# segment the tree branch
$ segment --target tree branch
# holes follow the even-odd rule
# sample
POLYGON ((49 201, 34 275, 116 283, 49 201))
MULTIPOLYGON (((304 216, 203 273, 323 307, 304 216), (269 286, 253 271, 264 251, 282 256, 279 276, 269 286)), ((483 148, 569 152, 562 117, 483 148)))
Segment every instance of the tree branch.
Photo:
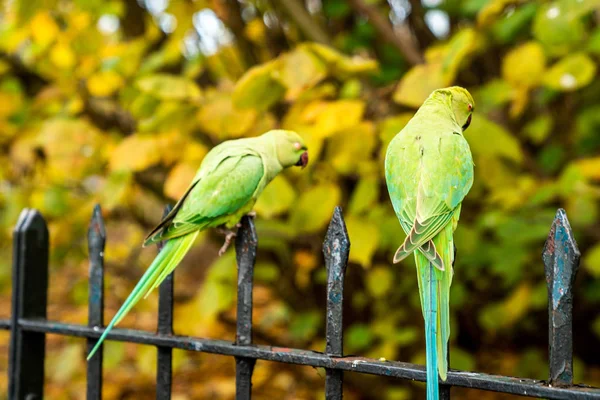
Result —
POLYGON ((301 3, 297 0, 279 0, 279 4, 280 6, 291 20, 293 20, 305 37, 312 41, 330 45, 331 41, 325 30, 311 16, 301 3))
POLYGON ((245 38, 245 23, 241 15, 241 8, 238 0, 220 0, 224 5, 224 7, 216 7, 215 10, 218 16, 229 28, 235 36, 235 40, 248 67, 258 64, 258 60, 251 42, 245 38))
POLYGON ((145 31, 145 19, 144 19, 146 11, 139 4, 137 0, 125 0, 125 12, 122 21, 122 30, 126 38, 131 39, 143 35, 145 31))
POLYGON ((356 12, 366 15, 370 22, 381 37, 383 39, 396 47, 404 56, 408 62, 412 65, 423 63, 422 54, 410 37, 406 35, 402 36, 396 35, 390 21, 378 11, 375 7, 366 4, 361 0, 348 0, 349 3, 356 12))
POLYGON ((425 22, 424 17, 424 11, 420 0, 410 0, 411 7, 411 11, 408 17, 408 21, 414 32, 421 49, 422 50, 428 47, 437 40, 435 36, 425 22))

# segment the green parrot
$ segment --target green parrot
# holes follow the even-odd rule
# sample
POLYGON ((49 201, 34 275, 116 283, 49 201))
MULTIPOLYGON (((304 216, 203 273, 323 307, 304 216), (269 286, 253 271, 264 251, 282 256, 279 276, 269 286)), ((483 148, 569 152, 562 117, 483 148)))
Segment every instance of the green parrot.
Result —
POLYGON ((422 311, 425 322, 426 342, 427 400, 439 399, 438 372, 443 381, 447 376, 447 348, 450 331, 449 316, 449 292, 453 274, 454 249, 453 234, 459 219, 462 201, 472 186, 474 165, 469 146, 463 134, 470 124, 474 105, 473 98, 466 89, 459 87, 451 87, 436 90, 429 96, 410 121, 392 140, 387 149, 385 161, 385 173, 388 190, 396 215, 407 237, 395 254, 393 262, 397 263, 414 252, 422 311))
POLYGON ((189 250, 200 231, 210 228, 225 228, 225 242, 218 255, 223 255, 235 234, 232 228, 238 228, 240 219, 251 211, 258 197, 269 182, 284 169, 291 166, 305 167, 308 162, 307 147, 301 137, 293 131, 279 130, 272 130, 258 137, 226 141, 216 146, 208 152, 192 182, 183 196, 169 213, 145 239, 144 246, 162 241, 168 240, 110 323, 88 356, 88 360, 93 356, 111 329, 122 320, 135 304, 157 287, 177 266, 189 250))

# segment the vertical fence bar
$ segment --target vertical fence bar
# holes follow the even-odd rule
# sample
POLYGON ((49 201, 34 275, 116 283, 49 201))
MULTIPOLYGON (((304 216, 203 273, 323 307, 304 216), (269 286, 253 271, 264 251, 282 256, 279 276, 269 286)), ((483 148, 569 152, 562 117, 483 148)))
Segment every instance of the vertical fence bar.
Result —
POLYGON ((25 332, 19 326, 19 318, 46 318, 48 275, 48 269, 49 237, 46 222, 37 210, 25 209, 21 213, 13 234, 13 266, 11 331, 9 361, 9 400, 43 400, 45 344, 45 333, 25 332))
MULTIPOLYGON (((247 345, 252 343, 252 327, 253 275, 257 249, 258 241, 253 219, 248 216, 242 218, 241 225, 236 238, 235 245, 238 270, 237 295, 237 319, 236 344, 241 345, 247 345)), ((241 357, 236 357, 236 400, 249 400, 251 397, 251 381, 255 360, 241 357)))
MULTIPOLYGON (((165 278, 159 287, 158 333, 169 335, 173 334, 173 307, 174 271, 165 278)), ((167 347, 157 347, 157 375, 156 380, 157 384, 156 391, 156 400, 170 400, 172 388, 172 349, 167 347)), ((164 209, 163 217, 167 216, 172 207, 168 205, 164 209)), ((164 242, 161 242, 157 245, 159 253, 162 249, 164 242)))
MULTIPOLYGON (((323 250, 328 277, 327 290, 326 331, 326 354, 335 357, 343 357, 343 300, 344 280, 350 247, 350 242, 340 206, 335 209, 329 225, 324 243, 323 250)), ((326 386, 325 391, 327 400, 338 400, 343 398, 343 371, 326 369, 326 386)))
MULTIPOLYGON (((101 210, 100 205, 95 205, 88 230, 89 283, 88 308, 88 326, 95 328, 101 328, 104 323, 104 252, 106 240, 106 232, 101 210)), ((102 381, 103 349, 101 345, 96 356, 87 362, 87 400, 100 400, 102 397, 102 381)), ((97 339, 91 338, 87 338, 87 355, 97 343, 97 339)))
POLYGON ((557 386, 570 386, 573 382, 573 346, 572 323, 573 284, 579 265, 580 254, 564 209, 558 209, 542 253, 548 290, 549 336, 549 365, 550 373, 549 378, 550 384, 557 386))

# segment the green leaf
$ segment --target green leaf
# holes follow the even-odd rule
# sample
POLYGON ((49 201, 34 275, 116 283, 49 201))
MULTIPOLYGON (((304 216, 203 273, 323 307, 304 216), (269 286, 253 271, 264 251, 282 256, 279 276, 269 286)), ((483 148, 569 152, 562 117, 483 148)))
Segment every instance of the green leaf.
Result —
POLYGON ((561 91, 573 91, 588 85, 594 78, 596 71, 596 65, 590 57, 583 53, 576 53, 564 57, 550 68, 546 73, 544 77, 544 84, 553 89, 561 91))
POLYGON ((552 118, 549 114, 543 114, 538 117, 527 123, 523 128, 524 132, 530 139, 533 143, 538 145, 544 142, 550 133, 553 127, 554 122, 552 118))
POLYGON ((360 324, 355 324, 348 327, 345 335, 344 342, 346 349, 346 351, 351 353, 360 351, 365 349, 370 346, 374 339, 370 329, 368 325, 360 324))
POLYGON ((296 340, 307 341, 312 339, 316 334, 321 323, 322 317, 321 313, 315 310, 313 311, 305 312, 297 314, 292 319, 289 329, 291 337, 296 340))
POLYGON ((600 5, 600 0, 582 0, 578 1, 568 0, 558 0, 543 4, 538 10, 534 19, 532 31, 535 38, 543 44, 550 55, 564 55, 577 46, 584 38, 586 34, 586 29, 585 24, 582 18, 600 5))
POLYGON ((502 157, 521 164, 523 158, 523 154, 518 140, 509 133, 506 129, 476 112, 473 116, 471 125, 464 133, 474 155, 478 157, 502 157))

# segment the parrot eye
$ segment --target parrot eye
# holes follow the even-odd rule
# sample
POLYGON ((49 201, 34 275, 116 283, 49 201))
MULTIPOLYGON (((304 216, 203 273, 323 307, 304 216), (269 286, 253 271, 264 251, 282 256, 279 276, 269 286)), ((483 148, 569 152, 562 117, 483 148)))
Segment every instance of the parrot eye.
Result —
POLYGON ((468 104, 468 110, 471 111, 473 110, 473 108, 472 104, 468 104))
POLYGON ((294 148, 297 150, 299 150, 303 147, 302 146, 299 142, 295 142, 294 144, 294 148))

